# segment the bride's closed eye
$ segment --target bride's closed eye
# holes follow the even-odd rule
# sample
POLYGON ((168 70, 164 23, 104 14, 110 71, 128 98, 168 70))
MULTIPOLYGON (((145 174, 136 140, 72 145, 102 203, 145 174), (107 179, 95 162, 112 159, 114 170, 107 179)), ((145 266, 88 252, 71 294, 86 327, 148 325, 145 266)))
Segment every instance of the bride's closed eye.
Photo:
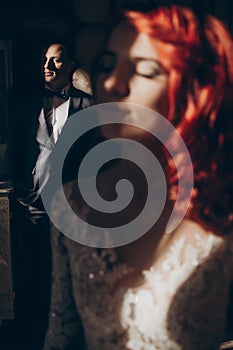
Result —
POLYGON ((146 59, 138 59, 136 60, 135 61, 135 73, 140 76, 150 79, 152 79, 160 75, 163 75, 167 73, 165 71, 157 61, 146 59))

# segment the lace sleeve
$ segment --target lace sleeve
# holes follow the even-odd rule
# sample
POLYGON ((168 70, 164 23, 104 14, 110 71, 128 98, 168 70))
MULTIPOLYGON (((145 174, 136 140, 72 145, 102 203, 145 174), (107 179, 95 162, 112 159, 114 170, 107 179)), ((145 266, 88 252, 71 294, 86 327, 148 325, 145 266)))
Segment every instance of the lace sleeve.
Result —
POLYGON ((51 305, 50 307, 49 324, 44 345, 43 350, 80 350, 84 349, 83 343, 82 328, 81 322, 73 298, 72 284, 71 279, 70 262, 69 251, 65 244, 67 238, 54 227, 52 227, 51 236, 51 241, 53 256, 52 287, 51 305))

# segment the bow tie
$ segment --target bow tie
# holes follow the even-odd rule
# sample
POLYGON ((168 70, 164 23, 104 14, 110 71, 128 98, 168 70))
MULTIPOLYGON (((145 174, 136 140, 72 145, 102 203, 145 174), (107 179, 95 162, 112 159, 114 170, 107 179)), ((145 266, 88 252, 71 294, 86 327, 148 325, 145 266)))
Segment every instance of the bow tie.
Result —
POLYGON ((64 100, 68 99, 68 95, 66 93, 64 89, 60 89, 53 91, 55 90, 45 89, 45 96, 48 97, 56 96, 64 100))

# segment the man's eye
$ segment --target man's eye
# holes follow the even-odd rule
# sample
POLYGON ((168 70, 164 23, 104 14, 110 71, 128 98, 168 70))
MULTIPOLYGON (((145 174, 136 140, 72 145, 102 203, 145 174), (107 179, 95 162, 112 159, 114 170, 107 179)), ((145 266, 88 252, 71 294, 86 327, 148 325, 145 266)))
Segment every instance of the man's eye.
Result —
POLYGON ((148 60, 141 60, 137 62, 136 63, 135 70, 136 74, 147 78, 151 78, 151 79, 159 75, 164 74, 164 70, 162 68, 157 62, 148 60))
POLYGON ((54 62, 59 63, 63 61, 59 58, 54 58, 54 62))

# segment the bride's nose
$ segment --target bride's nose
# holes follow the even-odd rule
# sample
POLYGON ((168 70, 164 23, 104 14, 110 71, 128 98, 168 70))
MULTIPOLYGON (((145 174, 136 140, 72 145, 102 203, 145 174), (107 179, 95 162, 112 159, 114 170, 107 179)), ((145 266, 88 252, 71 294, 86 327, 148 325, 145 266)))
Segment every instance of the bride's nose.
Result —
POLYGON ((129 95, 130 91, 129 85, 130 81, 130 77, 128 73, 124 70, 119 67, 120 68, 117 68, 113 71, 110 74, 106 79, 104 83, 104 87, 106 91, 110 94, 115 95, 121 97, 125 97, 129 95))

